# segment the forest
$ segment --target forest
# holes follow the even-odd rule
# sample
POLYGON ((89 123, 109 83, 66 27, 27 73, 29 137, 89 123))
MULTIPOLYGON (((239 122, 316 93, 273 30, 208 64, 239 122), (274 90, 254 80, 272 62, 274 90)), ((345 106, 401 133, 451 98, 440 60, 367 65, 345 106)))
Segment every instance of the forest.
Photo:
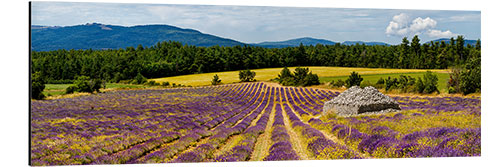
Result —
POLYGON ((87 76, 104 80, 110 82, 132 79, 138 75, 142 75, 148 78, 164 77, 189 74, 224 71, 278 67, 305 66, 326 66, 415 69, 446 69, 465 66, 467 62, 480 60, 481 50, 480 40, 474 45, 465 45, 463 36, 452 37, 449 42, 442 41, 438 42, 421 43, 417 35, 410 40, 405 36, 399 45, 392 45, 388 46, 380 45, 368 46, 363 44, 349 45, 342 45, 338 43, 334 45, 314 45, 280 48, 266 48, 246 45, 242 46, 224 47, 219 46, 201 47, 186 45, 174 41, 160 42, 150 47, 144 47, 140 45, 123 49, 97 50, 66 50, 44 51, 31 51, 31 74, 38 73, 48 83, 70 83, 79 76, 87 76))

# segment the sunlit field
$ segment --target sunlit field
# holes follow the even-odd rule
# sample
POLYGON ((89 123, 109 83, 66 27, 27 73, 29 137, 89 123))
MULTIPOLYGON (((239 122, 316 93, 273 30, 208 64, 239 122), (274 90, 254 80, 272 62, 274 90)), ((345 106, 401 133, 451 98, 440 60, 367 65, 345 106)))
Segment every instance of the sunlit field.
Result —
MULTIPOLYGON (((481 156, 481 99, 477 97, 456 97, 396 96, 392 97, 401 104, 402 112, 351 117, 338 117, 332 114, 322 114, 323 104, 341 93, 324 89, 297 87, 283 87, 260 82, 187 88, 165 88, 109 91, 104 93, 50 100, 33 100, 31 114, 31 160, 33 165, 113 164, 138 163, 207 162, 296 160, 315 159, 348 159, 383 158, 481 156)), ((325 76, 325 71, 321 72, 321 67, 313 67, 311 71, 325 76)), ((358 69, 361 74, 375 71, 362 71, 358 69)), ((346 74, 354 69, 345 69, 346 74)), ((271 73, 274 69, 264 69, 271 73)))
MULTIPOLYGON (((315 74, 317 74, 320 78, 325 77, 329 77, 348 76, 351 72, 356 71, 361 75, 382 74, 409 73, 414 73, 418 72, 420 73, 425 72, 428 70, 420 69, 395 69, 373 68, 361 68, 339 67, 323 67, 311 66, 313 67, 306 67, 315 74)), ((151 79, 157 82, 167 82, 185 85, 198 86, 207 85, 211 85, 211 80, 216 73, 219 76, 223 83, 235 83, 240 81, 238 77, 239 71, 229 71, 225 72, 217 72, 198 74, 186 75, 170 77, 151 79)), ((259 81, 268 81, 277 77, 280 72, 283 68, 265 68, 263 69, 257 69, 251 70, 257 73, 256 74, 255 79, 259 81)), ((449 70, 429 70, 433 72, 443 73, 447 73, 449 70)), ((289 69, 293 72, 296 67, 290 67, 289 69)))

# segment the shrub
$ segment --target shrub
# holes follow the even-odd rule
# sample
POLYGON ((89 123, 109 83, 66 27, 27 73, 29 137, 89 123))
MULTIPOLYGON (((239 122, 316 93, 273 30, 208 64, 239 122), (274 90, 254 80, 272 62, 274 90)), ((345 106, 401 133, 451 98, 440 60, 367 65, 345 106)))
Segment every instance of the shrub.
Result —
POLYGON ((170 86, 170 84, 167 80, 166 82, 162 82, 162 84, 160 85, 165 86, 170 86))
POLYGON ((153 80, 150 81, 146 82, 145 84, 149 86, 158 86, 161 84, 153 80))
POLYGON ((427 71, 424 75, 422 80, 420 77, 419 77, 416 82, 415 88, 418 93, 424 93, 428 94, 436 92, 440 93, 439 92, 437 88, 437 84, 438 80, 437 75, 429 71, 427 71))
POLYGON ((140 73, 138 73, 132 82, 132 84, 142 84, 146 82, 147 82, 147 78, 146 78, 140 73))
POLYGON ((287 67, 286 68, 285 66, 276 79, 277 80, 278 80, 281 85, 288 86, 303 86, 318 85, 320 84, 318 75, 311 72, 310 73, 308 68, 304 68, 298 67, 295 70, 293 74, 291 73, 287 67))
POLYGON ((437 88, 438 79, 437 75, 432 73, 433 72, 428 71, 424 74, 423 79, 424 89, 422 93, 428 93, 439 92, 437 88))
POLYGON ((287 67, 284 67, 281 71, 279 75, 278 73, 278 78, 276 78, 279 82, 281 84, 286 86, 295 84, 293 82, 293 75, 287 67))
POLYGON ((304 80, 305 85, 301 85, 303 86, 318 85, 320 84, 318 75, 316 74, 312 74, 312 72, 309 72, 305 78, 305 82, 304 80))
POLYGON ((460 89, 460 75, 462 71, 462 69, 460 68, 454 67, 456 68, 452 68, 452 72, 450 73, 449 78, 447 84, 448 92, 451 93, 461 93, 462 91, 460 89))
POLYGON ((65 93, 68 94, 75 92, 86 92, 93 93, 95 90, 98 94, 100 92, 99 89, 100 89, 102 85, 102 81, 99 79, 91 79, 90 77, 86 76, 80 76, 74 81, 73 85, 72 85, 67 88, 66 87, 65 93))
POLYGON ((331 82, 333 87, 342 87, 346 84, 345 83, 343 80, 339 79, 337 80, 339 81, 335 82, 332 80, 332 82, 331 82))
POLYGON ((251 71, 247 69, 248 70, 239 71, 239 78, 241 82, 248 82, 255 81, 254 76, 255 78, 256 73, 253 71, 251 71))
POLYGON ((378 86, 379 84, 384 85, 385 84, 385 80, 381 77, 376 83, 378 86))
MULTIPOLYGON (((219 75, 215 74, 211 82, 212 85, 217 85, 221 83, 221 81, 218 76, 219 75)), ((175 86, 175 85, 176 84, 172 85, 175 86)))
POLYGON ((376 85, 371 83, 372 82, 366 81, 362 81, 360 85, 361 88, 364 88, 370 86, 376 87, 376 85))
POLYGON ((391 79, 390 75, 385 81, 385 90, 387 91, 395 88, 398 82, 397 78, 395 78, 391 79))
POLYGON ((74 85, 71 85, 65 89, 65 94, 71 94, 75 92, 75 90, 76 92, 78 88, 74 85))
POLYGON ((36 99, 41 99, 45 98, 45 94, 44 96, 43 91, 45 88, 45 84, 46 84, 44 79, 40 72, 35 72, 35 73, 30 76, 32 76, 31 79, 32 83, 31 84, 31 98, 36 99))
POLYGON ((353 86, 360 86, 360 85, 363 80, 363 79, 358 73, 353 71, 346 81, 345 82, 347 87, 349 88, 353 86))
POLYGON ((477 57, 473 57, 469 59, 465 65, 465 67, 460 74, 460 78, 459 87, 463 94, 465 95, 476 92, 480 92, 481 84, 481 60, 479 56, 477 57))
POLYGON ((410 76, 400 75, 399 79, 395 84, 396 88, 400 89, 402 93, 403 92, 410 92, 414 91, 414 86, 412 85, 415 85, 416 79, 410 76))

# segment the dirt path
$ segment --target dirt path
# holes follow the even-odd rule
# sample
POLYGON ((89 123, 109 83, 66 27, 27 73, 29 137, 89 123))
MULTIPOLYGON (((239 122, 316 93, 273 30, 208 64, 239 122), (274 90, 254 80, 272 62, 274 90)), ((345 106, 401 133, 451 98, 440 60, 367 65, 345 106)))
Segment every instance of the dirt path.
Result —
POLYGON ((290 136, 290 141, 294 150, 295 150, 297 154, 300 158, 302 160, 310 160, 314 159, 309 153, 307 149, 307 146, 304 145, 305 143, 301 137, 301 135, 297 134, 295 130, 292 127, 292 125, 290 125, 290 121, 288 116, 283 108, 283 115, 285 127, 287 129, 288 133, 290 136))
POLYGON ((266 128, 263 134, 260 135, 256 141, 254 151, 253 151, 251 156, 250 161, 262 161, 267 154, 272 142, 271 140, 272 130, 272 125, 274 121, 275 113, 274 105, 273 105, 271 113, 270 113, 268 121, 266 125, 266 128))

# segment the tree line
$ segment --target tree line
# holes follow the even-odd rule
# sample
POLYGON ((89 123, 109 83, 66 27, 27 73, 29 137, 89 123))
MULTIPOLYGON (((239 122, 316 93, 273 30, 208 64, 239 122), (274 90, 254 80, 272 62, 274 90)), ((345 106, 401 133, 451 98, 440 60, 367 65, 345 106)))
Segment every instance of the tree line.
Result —
POLYGON ((71 83, 79 76, 88 76, 92 78, 97 78, 110 82, 117 82, 121 80, 132 80, 139 75, 149 78, 163 77, 199 73, 278 67, 305 66, 329 66, 352 67, 389 68, 429 69, 444 69, 463 65, 470 59, 474 57, 480 57, 480 39, 476 45, 464 45, 464 37, 451 38, 449 44, 443 41, 426 43, 421 44, 418 36, 414 36, 410 41, 405 36, 399 45, 384 46, 380 45, 370 46, 362 44, 346 45, 337 44, 333 45, 315 45, 280 48, 266 48, 246 45, 229 47, 214 46, 210 47, 199 47, 187 45, 172 41, 166 42, 159 42, 155 45, 150 47, 137 46, 124 49, 102 50, 63 50, 32 52, 31 66, 32 74, 36 72, 48 83, 71 83))

